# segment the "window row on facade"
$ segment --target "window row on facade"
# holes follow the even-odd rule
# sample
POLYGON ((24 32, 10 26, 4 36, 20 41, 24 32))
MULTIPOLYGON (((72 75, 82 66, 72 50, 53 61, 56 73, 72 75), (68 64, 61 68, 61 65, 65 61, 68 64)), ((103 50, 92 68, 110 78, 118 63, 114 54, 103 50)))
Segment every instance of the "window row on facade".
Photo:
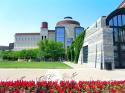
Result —
POLYGON ((118 15, 113 17, 109 22, 109 26, 121 26, 125 25, 125 15, 123 13, 122 15, 118 15))
POLYGON ((15 39, 18 41, 22 41, 33 40, 39 40, 39 38, 37 37, 16 37, 15 39))

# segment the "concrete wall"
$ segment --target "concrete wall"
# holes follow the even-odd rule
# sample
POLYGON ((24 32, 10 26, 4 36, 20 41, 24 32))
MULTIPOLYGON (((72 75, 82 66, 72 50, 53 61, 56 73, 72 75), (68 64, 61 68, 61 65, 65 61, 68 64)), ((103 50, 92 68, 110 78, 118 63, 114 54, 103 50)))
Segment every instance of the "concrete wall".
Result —
POLYGON ((48 32, 48 39, 50 40, 54 40, 55 42, 55 32, 48 32))
MULTIPOLYGON (((102 17, 86 31, 86 33, 84 41, 83 47, 89 45, 88 46, 88 63, 87 63, 89 67, 96 68, 101 68, 99 69, 103 68, 104 70, 106 62, 111 62, 113 67, 114 65, 114 49, 113 42, 112 29, 106 26, 106 25, 105 21, 106 17, 102 17)), ((79 61, 78 59, 78 64, 84 64, 83 59, 84 61, 83 56, 84 56, 83 53, 83 48, 82 48, 80 52, 79 61)))
POLYGON ((45 39, 45 35, 47 39, 48 37, 48 29, 46 28, 41 28, 40 35, 41 40, 43 35, 44 39, 45 39))
POLYGON ((38 41, 39 43, 40 37, 39 35, 19 35, 15 36, 14 50, 19 50, 33 48, 37 48, 38 46, 37 45, 38 41))

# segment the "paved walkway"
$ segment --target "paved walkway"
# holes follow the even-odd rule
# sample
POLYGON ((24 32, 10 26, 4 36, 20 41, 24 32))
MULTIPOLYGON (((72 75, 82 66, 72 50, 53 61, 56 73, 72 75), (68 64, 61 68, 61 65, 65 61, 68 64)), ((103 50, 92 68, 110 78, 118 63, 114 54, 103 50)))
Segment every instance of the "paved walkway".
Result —
POLYGON ((88 67, 84 65, 80 65, 67 62, 66 64, 67 64, 74 68, 72 69, 0 69, 0 80, 32 80, 36 81, 41 80, 77 80, 75 81, 84 80, 125 80, 125 69, 119 70, 108 71, 106 70, 101 70, 93 68, 88 68, 88 67))
POLYGON ((88 68, 87 64, 75 64, 72 62, 63 62, 68 65, 74 69, 81 69, 88 68))

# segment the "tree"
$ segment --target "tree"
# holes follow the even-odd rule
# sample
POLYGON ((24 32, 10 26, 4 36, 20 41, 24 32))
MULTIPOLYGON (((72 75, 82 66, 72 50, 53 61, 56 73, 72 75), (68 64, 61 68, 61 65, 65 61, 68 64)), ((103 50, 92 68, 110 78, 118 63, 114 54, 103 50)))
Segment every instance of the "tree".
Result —
POLYGON ((82 31, 78 37, 76 37, 76 39, 72 42, 71 46, 68 47, 67 54, 68 58, 66 58, 70 61, 74 61, 76 64, 78 62, 79 54, 83 44, 85 33, 85 29, 83 32, 82 31))
POLYGON ((50 58, 51 59, 52 57, 52 60, 58 60, 58 59, 63 57, 65 53, 63 46, 64 45, 60 42, 56 42, 51 40, 41 40, 38 44, 38 45, 40 49, 40 53, 41 57, 46 58, 50 58))
POLYGON ((39 49, 28 49, 26 50, 27 49, 19 51, 19 58, 28 60, 29 59, 36 58, 38 53, 39 49))

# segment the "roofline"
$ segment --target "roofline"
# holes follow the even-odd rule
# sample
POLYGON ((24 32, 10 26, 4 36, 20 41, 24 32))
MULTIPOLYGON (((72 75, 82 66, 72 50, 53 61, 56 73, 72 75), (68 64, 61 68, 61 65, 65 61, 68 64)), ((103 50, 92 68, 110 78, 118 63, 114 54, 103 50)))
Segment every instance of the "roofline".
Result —
POLYGON ((122 7, 125 3, 125 0, 123 0, 123 2, 119 5, 117 9, 122 8, 122 7))
POLYGON ((14 35, 40 35, 40 33, 17 33, 14 35))

